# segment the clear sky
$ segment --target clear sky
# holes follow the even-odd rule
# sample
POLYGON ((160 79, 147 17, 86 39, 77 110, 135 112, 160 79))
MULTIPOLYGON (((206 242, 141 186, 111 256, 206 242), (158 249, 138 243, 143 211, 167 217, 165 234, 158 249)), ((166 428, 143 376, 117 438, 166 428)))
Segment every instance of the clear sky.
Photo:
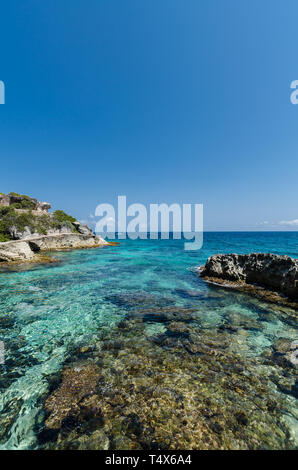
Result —
POLYGON ((6 104, 0 106, 0 191, 25 193, 53 203, 53 208, 62 208, 80 219, 88 219, 98 203, 115 203, 117 195, 126 195, 129 203, 204 203, 205 230, 230 229, 253 230, 298 229, 298 224, 279 224, 298 219, 297 188, 298 166, 298 107, 290 103, 290 83, 298 77, 298 4, 295 0, 55 0, 11 0, 0 3, 0 78, 6 85, 6 104))

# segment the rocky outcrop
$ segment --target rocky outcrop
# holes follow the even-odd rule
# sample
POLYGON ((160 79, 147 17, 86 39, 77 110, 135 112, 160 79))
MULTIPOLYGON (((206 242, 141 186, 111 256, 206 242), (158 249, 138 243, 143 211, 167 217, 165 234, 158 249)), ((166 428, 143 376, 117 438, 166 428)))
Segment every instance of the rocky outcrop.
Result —
POLYGON ((38 257, 40 252, 65 250, 70 249, 76 249, 93 248, 109 244, 103 239, 93 234, 91 235, 68 233, 63 234, 55 235, 47 235, 36 237, 32 237, 26 240, 19 240, 0 243, 0 263, 33 262, 46 259, 38 257))
POLYGON ((86 235, 80 234, 67 233, 63 234, 55 235, 50 235, 34 238, 29 239, 28 242, 30 246, 33 251, 55 251, 68 249, 90 248, 108 244, 107 242, 100 237, 96 236, 93 234, 86 235))
POLYGON ((281 256, 272 254, 255 253, 247 255, 229 254, 224 255, 220 254, 212 256, 208 259, 206 264, 200 274, 202 278, 232 281, 241 284, 246 284, 251 285, 255 284, 269 290, 277 292, 286 296, 292 300, 298 301, 298 260, 287 256, 281 256))
POLYGON ((27 242, 5 242, 0 244, 0 262, 4 262, 8 263, 12 262, 32 260, 35 255, 31 248, 27 242))
POLYGON ((76 221, 72 223, 73 225, 79 233, 85 235, 89 235, 93 234, 93 232, 90 227, 86 224, 81 224, 80 222, 76 221))

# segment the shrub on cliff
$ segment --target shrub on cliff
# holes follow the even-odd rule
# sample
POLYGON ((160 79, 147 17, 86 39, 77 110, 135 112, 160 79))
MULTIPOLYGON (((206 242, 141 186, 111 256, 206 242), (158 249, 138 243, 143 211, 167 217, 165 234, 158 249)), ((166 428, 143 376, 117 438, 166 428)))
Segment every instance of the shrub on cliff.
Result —
POLYGON ((0 243, 10 241, 11 239, 12 238, 8 235, 5 235, 1 233, 0 234, 0 243))
POLYGON ((59 223, 70 222, 75 222, 76 220, 75 218, 69 215, 63 211, 61 210, 56 210, 55 212, 54 210, 53 216, 54 220, 59 223))
POLYGON ((28 199, 27 199, 22 200, 22 201, 11 204, 10 207, 17 209, 30 210, 34 210, 35 208, 35 204, 32 200, 28 199))
POLYGON ((24 213, 18 213, 13 206, 6 207, 0 207, 0 233, 4 238, 12 239, 12 229, 22 233, 27 226, 33 233, 35 228, 36 223, 36 219, 30 210, 24 213))
POLYGON ((22 195, 18 193, 14 192, 9 192, 9 196, 16 198, 17 200, 11 204, 9 205, 12 207, 16 209, 30 210, 34 210, 36 206, 36 200, 27 195, 22 195))

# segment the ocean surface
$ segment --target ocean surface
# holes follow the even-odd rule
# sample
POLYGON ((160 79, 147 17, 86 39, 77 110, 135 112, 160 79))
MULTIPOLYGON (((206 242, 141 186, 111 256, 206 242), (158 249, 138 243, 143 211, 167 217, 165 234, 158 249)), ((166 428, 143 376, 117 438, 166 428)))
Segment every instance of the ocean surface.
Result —
POLYGON ((13 267, 0 271, 0 338, 5 348, 5 362, 0 368, 0 449, 89 448, 95 445, 104 448, 225 448, 297 448, 298 438, 297 376, 295 370, 281 361, 282 353, 275 344, 279 340, 291 342, 298 340, 296 313, 289 309, 260 301, 244 294, 206 284, 195 272, 213 253, 269 252, 298 258, 298 233, 205 233, 203 248, 198 251, 183 251, 184 240, 121 240, 119 246, 55 253, 56 264, 13 267), (89 394, 80 394, 90 418, 83 417, 80 402, 70 413, 59 404, 57 418, 52 404, 76 392, 68 388, 67 375, 60 374, 68 368, 83 372, 79 378, 74 375, 73 381, 78 380, 78 388, 84 388, 84 372, 89 386, 95 376, 97 385, 89 394), (100 411, 89 401, 95 397, 100 404, 100 411), (151 406, 143 413, 147 402, 151 406), (239 402, 239 411, 233 411, 239 402))

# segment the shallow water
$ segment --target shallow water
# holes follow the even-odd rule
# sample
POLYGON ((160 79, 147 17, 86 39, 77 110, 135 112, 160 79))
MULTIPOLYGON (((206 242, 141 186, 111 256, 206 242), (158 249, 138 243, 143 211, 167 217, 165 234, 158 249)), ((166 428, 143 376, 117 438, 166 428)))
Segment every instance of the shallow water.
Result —
MULTIPOLYGON (((83 442, 95 431, 86 425, 83 432, 74 426, 56 440, 43 433, 51 409, 47 401, 53 390, 59 390, 60 373, 64 368, 97 363, 100 357, 103 362, 100 366, 107 386, 115 368, 122 374, 138 362, 137 370, 144 369, 142 377, 132 372, 118 385, 111 381, 110 386, 126 394, 126 403, 112 412, 103 400, 101 404, 105 419, 97 423, 96 431, 104 429, 113 448, 145 448, 149 441, 158 447, 176 448, 170 436, 181 423, 168 424, 169 437, 162 434, 159 428, 148 432, 149 426, 143 416, 142 437, 127 420, 133 410, 141 410, 146 386, 152 385, 149 377, 160 368, 159 355, 164 361, 164 373, 160 386, 169 389, 168 376, 175 384, 171 389, 172 396, 184 387, 188 414, 185 434, 175 440, 181 445, 199 447, 200 432, 191 421, 190 414, 194 419, 198 404, 191 405, 197 385, 191 371, 187 371, 186 386, 179 383, 179 364, 186 360, 208 383, 204 361, 207 353, 190 351, 188 335, 197 336, 205 347, 205 338, 213 342, 216 351, 222 354, 220 342, 226 343, 227 361, 224 365, 231 368, 235 355, 239 356, 243 369, 247 368, 247 376, 266 377, 268 390, 277 401, 278 414, 271 425, 275 440, 262 442, 262 432, 256 443, 246 429, 237 439, 221 423, 208 420, 206 425, 210 431, 210 439, 202 444, 203 448, 232 447, 268 448, 294 448, 298 444, 296 373, 292 368, 275 363, 272 358, 274 342, 281 338, 291 341, 298 340, 296 314, 288 309, 259 301, 246 295, 208 285, 197 276, 196 269, 213 253, 229 253, 270 252, 298 257, 298 233, 206 233, 203 249, 197 252, 184 251, 181 240, 122 240, 119 246, 97 249, 55 253, 58 264, 15 268, 0 273, 0 340, 4 341, 6 358, 0 377, 0 449, 15 449, 58 448, 57 442, 83 442), (169 336, 172 343, 163 342, 165 332, 172 333, 168 315, 171 310, 179 312, 190 332, 169 336), (134 405, 129 403, 127 385, 137 388, 134 405), (127 330, 119 330, 118 323, 124 319, 131 324, 127 330), (104 341, 122 340, 120 347, 107 346, 104 341), (122 412, 124 419, 116 428, 115 423, 122 412), (227 325, 234 327, 236 331, 220 328, 227 325), (170 364, 176 364, 176 373, 170 370, 170 364), (182 315, 191 312, 191 321, 182 315), (81 347, 81 356, 76 355, 81 347), (145 361, 140 365, 140 356, 145 361)), ((216 401, 223 400, 224 407, 231 400, 219 386, 216 401)), ((252 389, 247 394, 247 403, 254 403, 256 398, 252 389)), ((163 407, 170 414, 174 406, 169 399, 163 407)), ((200 392, 208 401, 209 383, 200 392)), ((222 369, 214 379, 224 381, 222 369)), ((223 362, 216 358, 215 368, 220 368, 223 362)), ((227 405, 223 423, 231 411, 227 405)), ((158 408, 157 413, 163 428, 163 419, 158 408)), ((264 428, 270 424, 264 416, 264 428)))

